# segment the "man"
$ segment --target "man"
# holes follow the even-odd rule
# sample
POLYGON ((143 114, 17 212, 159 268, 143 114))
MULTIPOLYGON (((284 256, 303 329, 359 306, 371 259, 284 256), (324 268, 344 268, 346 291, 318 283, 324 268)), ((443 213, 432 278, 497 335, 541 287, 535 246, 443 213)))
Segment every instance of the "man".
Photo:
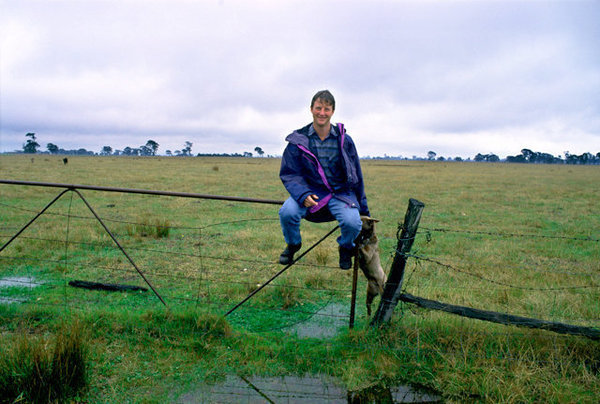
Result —
POLYGON ((281 164, 280 177, 290 196, 284 203, 279 212, 282 230, 287 246, 280 256, 279 262, 283 265, 291 264, 294 255, 301 247, 300 220, 304 218, 310 221, 319 221, 338 220, 342 234, 337 239, 339 246, 339 267, 345 270, 351 267, 354 248, 354 241, 361 229, 362 223, 359 215, 369 215, 359 158, 353 141, 345 132, 342 124, 334 125, 330 122, 335 110, 335 99, 327 89, 316 93, 311 102, 310 109, 313 119, 312 123, 295 131, 286 138, 288 144, 284 151, 281 164))

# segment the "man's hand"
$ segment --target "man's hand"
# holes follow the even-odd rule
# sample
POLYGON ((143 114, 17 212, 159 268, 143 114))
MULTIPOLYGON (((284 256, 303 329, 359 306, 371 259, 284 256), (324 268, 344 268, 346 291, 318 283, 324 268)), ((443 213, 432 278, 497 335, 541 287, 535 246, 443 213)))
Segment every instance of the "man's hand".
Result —
POLYGON ((318 204, 317 203, 315 200, 319 199, 318 196, 313 194, 314 195, 310 195, 304 200, 303 205, 308 208, 309 208, 318 204))

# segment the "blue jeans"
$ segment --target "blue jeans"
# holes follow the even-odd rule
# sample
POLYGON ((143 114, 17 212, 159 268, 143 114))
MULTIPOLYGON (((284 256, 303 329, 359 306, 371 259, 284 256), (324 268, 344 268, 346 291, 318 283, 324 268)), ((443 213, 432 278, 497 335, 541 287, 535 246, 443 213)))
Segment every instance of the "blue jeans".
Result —
MULTIPOLYGON (((337 239, 338 244, 342 247, 347 248, 353 248, 355 239, 361 231, 362 225, 358 208, 350 206, 344 202, 335 198, 331 198, 327 205, 330 211, 339 223, 341 231, 341 235, 337 239)), ((286 243, 296 245, 301 243, 300 223, 301 219, 305 217, 308 211, 306 207, 299 205, 294 199, 290 197, 284 203, 279 212, 281 226, 286 243)))

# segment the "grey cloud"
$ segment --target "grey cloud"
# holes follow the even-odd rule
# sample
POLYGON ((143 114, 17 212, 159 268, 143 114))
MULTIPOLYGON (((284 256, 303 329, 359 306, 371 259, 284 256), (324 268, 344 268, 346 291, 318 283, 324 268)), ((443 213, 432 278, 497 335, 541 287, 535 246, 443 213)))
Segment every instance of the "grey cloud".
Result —
MULTIPOLYGON (((494 137, 504 130, 543 135, 550 122, 556 122, 585 139, 598 139, 600 56, 596 42, 599 35, 600 5, 593 1, 539 3, 526 1, 496 2, 463 1, 459 2, 257 2, 117 1, 95 2, 2 2, 1 26, 22 26, 16 48, 3 39, 2 84, 0 150, 20 149, 25 132, 35 131, 54 143, 70 141, 98 151, 106 140, 121 139, 125 145, 140 145, 153 136, 168 144, 168 136, 185 138, 212 147, 257 144, 270 153, 279 153, 286 133, 310 120, 307 106, 315 90, 329 87, 339 100, 335 118, 344 119, 359 137, 369 130, 369 114, 385 112, 378 125, 419 135, 421 152, 460 143, 454 137, 490 136, 489 145, 497 145, 494 137)), ((370 138, 369 155, 387 153, 393 140, 370 138)), ((419 145, 396 143, 400 155, 417 154, 419 145)), ((564 148, 568 141, 554 140, 556 150, 564 148)), ((599 142, 591 142, 585 151, 593 151, 599 142)), ((524 145, 509 145, 519 151, 524 145)))

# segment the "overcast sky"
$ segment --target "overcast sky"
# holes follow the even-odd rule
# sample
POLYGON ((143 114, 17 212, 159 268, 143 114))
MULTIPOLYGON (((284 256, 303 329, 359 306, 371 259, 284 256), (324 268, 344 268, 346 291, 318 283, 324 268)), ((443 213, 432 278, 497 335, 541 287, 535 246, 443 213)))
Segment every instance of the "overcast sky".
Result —
POLYGON ((333 121, 343 121, 362 156, 426 156, 431 149, 441 156, 471 158, 478 153, 494 153, 503 158, 525 148, 554 154, 600 152, 600 1, 377 1, 189 0, 21 1, 0 0, 0 152, 21 149, 27 132, 35 132, 42 151, 51 142, 64 149, 83 148, 98 152, 106 145, 116 149, 139 147, 151 139, 160 144, 158 152, 181 150, 187 141, 192 142, 192 153, 253 152, 257 145, 268 154, 281 155, 287 133, 310 122, 309 101, 317 90, 329 88, 337 99, 333 121))

